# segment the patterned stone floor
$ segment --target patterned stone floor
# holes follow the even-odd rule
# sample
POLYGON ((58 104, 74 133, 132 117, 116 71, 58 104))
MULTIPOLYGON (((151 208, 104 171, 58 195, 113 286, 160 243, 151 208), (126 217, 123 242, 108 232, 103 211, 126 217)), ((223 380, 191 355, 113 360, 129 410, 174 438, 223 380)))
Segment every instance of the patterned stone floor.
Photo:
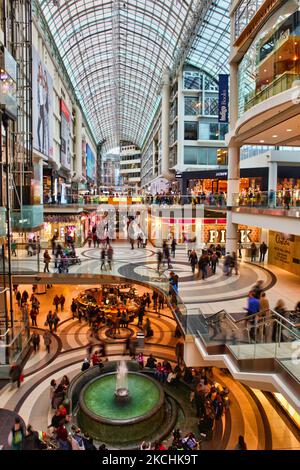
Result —
MULTIPOLYGON (((38 332, 43 333, 45 317, 49 309, 53 309, 52 299, 54 295, 64 293, 66 300, 64 312, 59 312, 60 322, 57 332, 53 336, 50 355, 46 353, 42 343, 39 351, 30 357, 25 368, 25 380, 20 389, 12 389, 9 384, 0 388, 0 408, 20 414, 26 423, 31 423, 37 430, 45 430, 50 421, 52 413, 49 401, 49 385, 52 378, 59 380, 65 373, 71 378, 80 372, 82 361, 86 354, 86 347, 93 339, 87 324, 72 320, 70 313, 70 302, 87 285, 54 285, 46 294, 38 296, 41 303, 41 312, 38 318, 38 332)), ((195 311, 199 308, 206 313, 212 313, 226 307, 229 312, 241 311, 246 304, 246 297, 249 290, 258 279, 262 279, 272 307, 280 297, 284 299, 288 308, 293 308, 298 299, 299 287, 299 278, 267 265, 261 266, 242 261, 239 268, 239 274, 227 278, 219 267, 215 276, 203 281, 192 275, 185 248, 178 248, 175 260, 172 260, 172 268, 179 276, 179 292, 189 311, 195 311)), ((249 389, 236 381, 227 373, 214 368, 214 379, 230 388, 230 413, 224 416, 211 445, 213 449, 233 449, 239 434, 244 434, 249 449, 283 449, 300 448, 299 435, 286 419, 280 410, 274 407, 268 396, 259 391, 249 389)), ((174 336, 175 322, 170 311, 166 307, 159 315, 150 308, 147 315, 151 321, 154 331, 154 337, 145 344, 144 352, 146 357, 152 352, 159 359, 167 358, 174 364, 175 358, 175 346, 178 340, 174 336)), ((145 275, 145 265, 155 272, 156 266, 156 249, 148 245, 147 250, 139 249, 131 250, 126 244, 114 243, 115 266, 113 271, 119 274, 131 272, 141 281, 145 275)), ((70 273, 100 273, 100 250, 84 248, 78 251, 83 263, 70 267, 70 273)), ((110 342, 107 346, 108 359, 130 358, 123 355, 124 342, 110 342)), ((33 271, 36 260, 25 260, 27 269, 33 271)), ((131 327, 135 335, 140 330, 135 322, 131 327)), ((19 286, 30 292, 32 286, 19 286)), ((165 269, 165 274, 168 278, 169 271, 165 269)), ((141 292, 146 288, 139 286, 141 292)))

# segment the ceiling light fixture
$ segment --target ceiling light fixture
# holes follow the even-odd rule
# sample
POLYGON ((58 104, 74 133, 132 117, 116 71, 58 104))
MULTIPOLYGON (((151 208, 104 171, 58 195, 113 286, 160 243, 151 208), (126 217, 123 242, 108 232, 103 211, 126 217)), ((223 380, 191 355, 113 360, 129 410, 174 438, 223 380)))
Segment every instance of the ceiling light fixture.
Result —
POLYGON ((273 138, 277 138, 279 136, 277 135, 272 135, 273 138))
POLYGON ((260 143, 264 143, 265 141, 264 140, 260 140, 260 143))
POLYGON ((292 129, 287 129, 287 132, 292 132, 292 129))

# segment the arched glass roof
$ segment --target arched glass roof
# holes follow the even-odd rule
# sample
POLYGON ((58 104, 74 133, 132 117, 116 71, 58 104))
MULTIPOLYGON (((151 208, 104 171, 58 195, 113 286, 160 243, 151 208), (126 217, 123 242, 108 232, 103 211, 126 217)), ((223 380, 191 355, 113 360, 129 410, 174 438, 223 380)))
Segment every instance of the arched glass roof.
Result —
POLYGON ((106 148, 112 148, 119 145, 120 140, 133 142, 141 146, 150 122, 158 105, 162 72, 164 67, 172 68, 175 55, 182 49, 182 39, 188 32, 191 24, 200 10, 205 11, 204 18, 187 59, 190 63, 206 70, 212 75, 226 71, 229 51, 229 10, 230 0, 64 0, 58 1, 40 0, 39 2, 66 67, 78 97, 97 141, 106 140, 106 148))

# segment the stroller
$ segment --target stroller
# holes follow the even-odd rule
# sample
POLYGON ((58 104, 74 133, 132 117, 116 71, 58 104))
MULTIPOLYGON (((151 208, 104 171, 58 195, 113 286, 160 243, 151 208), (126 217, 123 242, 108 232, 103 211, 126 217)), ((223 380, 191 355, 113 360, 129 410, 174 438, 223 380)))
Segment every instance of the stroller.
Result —
POLYGON ((81 264, 81 261, 79 257, 77 256, 69 256, 68 259, 68 263, 69 267, 71 265, 81 264))

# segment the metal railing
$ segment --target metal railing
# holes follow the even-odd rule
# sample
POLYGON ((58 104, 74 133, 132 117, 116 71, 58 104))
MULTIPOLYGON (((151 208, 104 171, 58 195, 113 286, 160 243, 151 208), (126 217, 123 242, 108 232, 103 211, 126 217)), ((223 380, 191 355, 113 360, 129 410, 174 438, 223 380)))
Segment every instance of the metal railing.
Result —
POLYGON ((283 74, 273 80, 270 84, 260 91, 254 94, 254 96, 249 95, 245 100, 245 111, 273 96, 274 96, 284 91, 291 89, 293 85, 294 81, 295 81, 300 79, 300 75, 292 72, 284 72, 283 74))
POLYGON ((286 311, 285 316, 273 309, 268 309, 249 315, 244 312, 227 313, 224 309, 212 315, 205 315, 199 310, 197 315, 188 315, 186 322, 189 332, 200 338, 207 348, 213 346, 226 346, 237 359, 245 361, 257 359, 270 360, 274 360, 279 363, 282 367, 300 383, 300 312, 297 317, 293 311, 286 311))
POLYGON ((190 204, 195 205, 206 205, 220 207, 226 207, 226 194, 223 192, 208 192, 191 195, 192 194, 180 194, 150 195, 120 196, 81 196, 83 197, 67 196, 61 203, 56 200, 52 202, 45 200, 44 204, 46 208, 66 208, 70 207, 74 208, 79 208, 82 206, 95 206, 108 204, 115 205, 136 205, 141 204, 165 206, 181 205, 186 205, 190 204))

